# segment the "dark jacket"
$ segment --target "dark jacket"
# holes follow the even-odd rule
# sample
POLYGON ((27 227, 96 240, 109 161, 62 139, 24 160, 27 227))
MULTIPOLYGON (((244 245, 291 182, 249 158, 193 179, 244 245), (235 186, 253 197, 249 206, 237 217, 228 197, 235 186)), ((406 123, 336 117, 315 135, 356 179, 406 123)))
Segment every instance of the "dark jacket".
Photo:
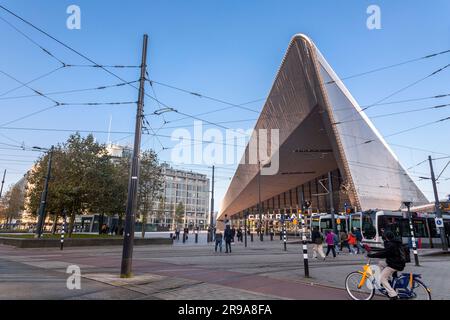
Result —
POLYGON ((401 241, 393 240, 391 241, 386 241, 384 244, 385 248, 381 250, 368 254, 368 257, 373 258, 377 258, 386 259, 386 264, 390 267, 398 271, 403 271, 405 266, 405 262, 401 258, 400 254, 400 250, 403 250, 401 241))
POLYGON ((319 231, 315 230, 313 232, 312 230, 311 239, 312 243, 316 244, 323 243, 323 239, 321 233, 319 231))
POLYGON ((230 228, 226 228, 224 232, 224 240, 227 242, 231 242, 232 238, 233 238, 232 231, 230 228))
POLYGON ((355 233, 354 233, 357 240, 358 241, 362 241, 362 234, 360 230, 356 230, 355 233))

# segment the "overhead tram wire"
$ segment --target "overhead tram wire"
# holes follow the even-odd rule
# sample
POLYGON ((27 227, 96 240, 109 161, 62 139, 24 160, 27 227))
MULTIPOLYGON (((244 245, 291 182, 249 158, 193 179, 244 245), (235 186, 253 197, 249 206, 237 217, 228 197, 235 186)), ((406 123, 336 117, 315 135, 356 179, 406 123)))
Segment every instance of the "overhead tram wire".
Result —
POLYGON ((57 105, 61 104, 60 103, 37 90, 31 87, 27 84, 19 80, 8 73, 7 73, 4 71, 0 70, 0 73, 6 76, 11 79, 12 79, 20 84, 24 87, 26 87, 37 94, 38 95, 52 102, 57 105))
MULTIPOLYGON (((255 112, 259 114, 259 111, 253 109, 242 107, 242 105, 239 105, 225 101, 221 99, 214 98, 203 94, 185 89, 172 85, 156 81, 157 80, 147 79, 149 82, 154 83, 176 90, 195 96, 202 98, 210 99, 210 100, 226 104, 235 107, 242 108, 246 110, 255 112)), ((431 54, 418 58, 413 59, 387 66, 360 73, 342 78, 340 80, 344 80, 353 78, 384 70, 395 67, 414 62, 434 57, 445 54, 450 53, 450 50, 443 51, 431 54)), ((333 83, 336 81, 330 81, 325 84, 333 83)), ((382 103, 374 103, 377 105, 382 103)))
MULTIPOLYGON (((37 42, 30 37, 18 28, 8 21, 2 17, 0 15, 0 20, 4 21, 7 24, 17 32, 20 34, 32 43, 41 49, 42 51, 53 59, 60 63, 62 66, 66 65, 65 62, 58 58, 47 49, 42 46, 37 42)), ((0 7, 4 8, 3 6, 0 7)))
MULTIPOLYGON (((369 117, 371 119, 381 118, 400 115, 405 114, 419 112, 429 110, 433 110, 450 107, 450 103, 448 104, 444 104, 431 106, 427 107, 419 108, 408 110, 400 111, 391 113, 374 115, 369 117)), ((366 119, 362 118, 356 118, 358 119, 354 119, 341 121, 334 122, 333 125, 337 125, 346 123, 350 122, 363 121, 366 119)))
POLYGON ((49 76, 65 67, 63 65, 52 70, 29 81, 28 81, 21 85, 14 88, 8 90, 1 94, 0 93, 0 97, 4 97, 4 96, 9 94, 22 88, 25 86, 49 76))
POLYGON ((249 108, 243 106, 239 104, 235 104, 221 99, 216 98, 196 92, 191 91, 184 89, 171 85, 156 81, 155 80, 147 79, 150 83, 155 83, 162 86, 186 93, 200 98, 204 98, 219 103, 228 105, 232 107, 238 108, 249 111, 259 114, 259 111, 249 108))
MULTIPOLYGON (((20 127, 5 127, 0 125, 0 129, 8 130, 27 131, 53 132, 71 132, 88 133, 92 133, 109 134, 107 133, 116 134, 134 134, 129 131, 116 131, 96 130, 74 129, 68 129, 46 128, 42 128, 20 127)), ((246 147, 243 145, 233 144, 221 142, 205 140, 200 139, 184 138, 176 138, 177 141, 185 141, 183 140, 197 142, 210 143, 222 145, 226 145, 234 147, 246 147)), ((156 136, 164 138, 174 138, 173 136, 169 135, 158 134, 146 133, 142 134, 146 135, 156 136)))
MULTIPOLYGON (((93 65, 99 66, 98 68, 103 70, 114 77, 124 82, 127 82, 122 77, 109 70, 105 67, 97 63, 87 56, 68 45, 51 35, 47 32, 8 9, 2 5, 0 5, 0 8, 29 26, 43 34, 72 52, 76 54, 84 59, 88 61, 93 65)), ((179 114, 194 118, 195 119, 207 122, 211 124, 215 123, 208 121, 192 116, 188 114, 177 111, 179 114)), ((146 93, 145 92, 145 96, 149 97, 150 99, 157 100, 157 99, 146 93)), ((127 84, 137 90, 140 89, 139 88, 131 84, 127 84)), ((159 101, 162 105, 167 106, 160 101, 159 101)), ((228 128, 221 126, 226 129, 228 128)))
MULTIPOLYGON (((123 78, 114 73, 103 66, 97 63, 85 55, 59 40, 40 28, 6 8, 2 5, 0 5, 0 9, 2 9, 31 27, 55 41, 64 47, 78 55, 113 76, 124 82, 127 82, 123 78)), ((424 78, 415 83, 417 83, 441 71, 446 68, 450 65, 448 65, 436 71, 424 78)), ((385 98, 384 98, 376 103, 382 102, 392 96, 406 89, 405 87, 392 94, 385 98)), ((187 114, 183 114, 192 118, 203 121, 213 124, 213 122, 203 120, 193 116, 187 114)), ((437 53, 429 56, 431 57, 438 54, 442 54, 447 52, 446 50, 445 52, 437 53)), ((150 95, 146 94, 150 99, 158 100, 150 95)), ((130 83, 129 85, 137 90, 138 88, 130 83)), ((409 87, 414 84, 407 86, 409 87)), ((370 107, 369 105, 366 109, 370 107)))
POLYGON ((364 111, 368 109, 385 101, 393 96, 398 94, 411 87, 431 77, 432 77, 450 67, 450 64, 448 64, 423 77, 397 90, 385 97, 379 100, 373 104, 367 106, 361 109, 361 111, 364 111))
MULTIPOLYGON (((447 97, 450 97, 450 93, 446 93, 444 94, 439 94, 437 95, 424 97, 407 99, 399 100, 392 101, 375 104, 371 104, 374 106, 382 106, 386 105, 399 104, 407 102, 414 102, 426 100, 435 99, 439 99, 447 97)), ((333 109, 333 112, 338 111, 346 111, 349 109, 347 108, 336 108, 338 109, 333 109)), ((362 105, 359 107, 364 108, 371 105, 362 105)))
MULTIPOLYGON (((450 49, 448 50, 447 50, 431 54, 417 58, 412 59, 386 66, 377 68, 371 70, 340 78, 340 80, 346 80, 362 76, 373 73, 393 68, 418 61, 427 59, 441 55, 445 54, 450 53, 450 49)), ((337 81, 329 81, 324 84, 332 84, 336 82, 337 81)))
MULTIPOLYGON (((98 66, 106 72, 124 82, 126 82, 126 81, 116 74, 97 63, 83 54, 62 42, 43 30, 18 15, 1 5, 0 4, 0 9, 1 9, 7 12, 28 25, 51 39, 55 41, 69 50, 80 56, 94 65, 98 66)), ((138 89, 138 88, 130 83, 128 83, 128 85, 136 89, 138 89)), ((438 72, 442 71, 442 69, 441 69, 436 71, 436 72, 431 75, 433 75, 438 72)), ((149 97, 153 99, 155 99, 154 98, 147 94, 145 95, 149 97)), ((374 104, 370 105, 373 106, 374 104)), ((190 115, 186 115, 189 116, 190 118, 190 115)))
MULTIPOLYGON (((89 91, 102 90, 110 88, 125 86, 125 85, 133 83, 136 83, 140 80, 134 80, 136 81, 131 81, 116 83, 118 84, 100 86, 87 88, 59 91, 45 92, 47 93, 43 93, 48 96, 55 95, 73 93, 84 92, 89 91)), ((14 99, 31 98, 41 96, 37 94, 33 94, 35 95, 26 95, 7 97, 0 98, 0 100, 10 100, 14 99)))
MULTIPOLYGON (((357 114, 359 114, 375 106, 376 106, 392 97, 408 89, 429 78, 432 77, 450 67, 450 64, 448 64, 423 77, 393 92, 372 104, 366 106, 360 110, 357 111, 357 114)), ((348 119, 355 115, 349 115, 349 116, 339 122, 343 122, 348 120, 350 120, 348 119)))
POLYGON ((385 136, 385 138, 398 135, 403 133, 408 132, 431 125, 443 122, 449 120, 450 120, 450 115, 449 117, 443 118, 433 121, 429 122, 416 126, 390 134, 385 136))

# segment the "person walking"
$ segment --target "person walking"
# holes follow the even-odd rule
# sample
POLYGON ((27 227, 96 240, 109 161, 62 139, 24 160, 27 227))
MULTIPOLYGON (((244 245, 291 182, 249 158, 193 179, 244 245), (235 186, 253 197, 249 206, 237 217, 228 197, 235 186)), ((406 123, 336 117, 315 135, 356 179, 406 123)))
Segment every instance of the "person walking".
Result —
POLYGON ((352 253, 352 251, 349 245, 348 240, 348 235, 343 229, 340 233, 340 249, 342 252, 344 247, 348 249, 350 254, 352 253))
POLYGON ((177 240, 181 239, 180 238, 180 229, 177 227, 175 231, 176 239, 177 240))
POLYGON ((243 238, 242 230, 240 226, 237 231, 237 238, 238 242, 242 242, 243 241, 242 237, 243 238))
POLYGON ((231 234, 232 238, 231 237, 231 242, 234 243, 234 239, 236 235, 236 228, 233 226, 231 230, 231 234))
POLYGON ((336 258, 335 243, 335 233, 330 230, 328 230, 326 234, 325 240, 327 245, 327 251, 325 256, 327 257, 330 252, 331 250, 333 254, 333 258, 336 258))
POLYGON ((223 237, 221 232, 216 232, 215 235, 215 252, 217 252, 218 247, 220 248, 220 252, 222 252, 222 239, 223 237))
POLYGON ((358 253, 361 251, 362 255, 363 254, 365 253, 365 250, 362 245, 362 234, 360 229, 358 227, 355 231, 355 237, 356 237, 358 253))
POLYGON ((313 245, 313 258, 317 258, 317 254, 319 254, 321 258, 325 260, 325 255, 323 251, 323 236, 320 232, 318 227, 315 227, 312 232, 311 237, 311 238, 313 245))
POLYGON ((339 238, 338 234, 334 234, 333 232, 334 236, 333 235, 335 250, 337 255, 341 254, 340 253, 339 244, 339 238))
POLYGON ((348 237, 348 243, 351 248, 353 254, 357 254, 357 241, 355 235, 351 232, 349 232, 348 237))
POLYGON ((225 253, 231 253, 231 249, 232 235, 232 231, 230 227, 231 226, 226 226, 224 234, 224 237, 226 249, 225 253))

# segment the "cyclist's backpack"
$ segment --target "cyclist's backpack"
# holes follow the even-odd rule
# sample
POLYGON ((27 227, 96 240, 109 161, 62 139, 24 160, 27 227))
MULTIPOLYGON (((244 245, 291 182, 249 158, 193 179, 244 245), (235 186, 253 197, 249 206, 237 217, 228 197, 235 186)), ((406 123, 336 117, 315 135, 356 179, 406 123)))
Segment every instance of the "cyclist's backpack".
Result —
POLYGON ((402 262, 406 263, 410 263, 411 261, 409 246, 405 244, 402 244, 400 248, 400 258, 402 262))

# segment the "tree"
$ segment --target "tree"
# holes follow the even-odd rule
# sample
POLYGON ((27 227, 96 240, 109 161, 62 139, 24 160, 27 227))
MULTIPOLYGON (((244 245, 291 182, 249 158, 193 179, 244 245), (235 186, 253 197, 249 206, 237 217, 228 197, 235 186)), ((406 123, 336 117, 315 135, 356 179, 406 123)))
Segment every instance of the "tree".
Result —
POLYGON ((7 227, 9 229, 11 225, 13 219, 19 218, 20 214, 24 207, 24 192, 21 186, 17 185, 12 185, 6 193, 5 196, 0 199, 0 213, 2 220, 4 220, 7 227))
POLYGON ((185 211, 185 207, 183 203, 181 202, 180 201, 175 210, 175 218, 176 224, 179 224, 184 222, 185 211))
MULTIPOLYGON (((123 177, 121 171, 115 167, 107 153, 105 146, 95 142, 93 135, 82 137, 77 133, 70 136, 64 144, 56 146, 53 151, 53 162, 49 187, 46 212, 57 214, 65 210, 69 217, 69 237, 72 233, 75 219, 77 214, 91 213, 112 214, 119 210, 123 212, 125 207, 126 191, 126 184, 122 183, 123 177)), ((36 213, 39 207, 40 198, 45 178, 48 159, 48 152, 38 160, 29 174, 29 183, 27 208, 29 212, 36 213)))
POLYGON ((156 153, 152 150, 142 152, 140 162, 139 188, 138 190, 138 213, 140 214, 142 223, 142 237, 145 238, 145 229, 147 221, 147 217, 152 214, 156 203, 159 199, 162 190, 163 178, 156 153))

